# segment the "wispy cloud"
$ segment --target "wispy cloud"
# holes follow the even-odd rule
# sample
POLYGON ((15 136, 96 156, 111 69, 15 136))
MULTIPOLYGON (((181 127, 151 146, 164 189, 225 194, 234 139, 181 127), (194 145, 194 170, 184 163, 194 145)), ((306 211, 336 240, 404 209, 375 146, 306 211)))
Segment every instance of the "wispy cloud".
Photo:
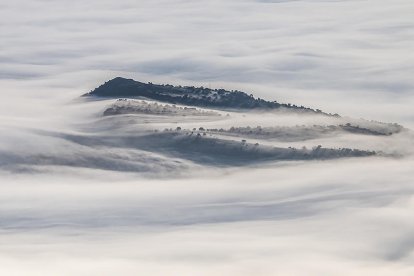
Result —
MULTIPOLYGON (((353 0, 347 1, 311 0, 285 1, 249 0, 201 1, 179 0, 134 1, 130 0, 54 1, 16 0, 0 3, 0 215, 0 271, 5 275, 246 275, 258 274, 329 275, 413 275, 413 261, 413 135, 407 132, 385 137, 338 135, 333 138, 323 136, 307 141, 266 141, 273 146, 303 146, 353 147, 401 154, 401 158, 373 158, 318 162, 258 163, 240 168, 223 167, 194 162, 155 148, 138 148, 131 139, 128 147, 119 143, 128 135, 140 135, 155 128, 176 127, 179 121, 173 117, 163 120, 146 118, 100 119, 101 112, 113 101, 81 102, 78 97, 106 80, 119 75, 145 81, 183 85, 198 85, 243 90, 264 98, 319 108, 329 112, 414 126, 413 65, 413 2, 408 0, 353 0), (111 145, 96 143, 109 135, 115 135, 111 145)), ((255 126, 333 124, 332 119, 280 114, 239 114, 218 122, 181 120, 182 128, 207 127, 255 126)))
MULTIPOLYGON (((382 120, 388 117, 398 119, 395 113, 403 104, 395 104, 396 96, 401 102, 412 101, 411 92, 413 88, 411 59, 412 31, 411 19, 413 4, 406 0, 391 1, 331 1, 132 1, 67 2, 15 1, 2 8, 2 50, 0 54, 2 65, 1 78, 21 80, 42 77, 51 81, 64 79, 77 72, 94 72, 83 87, 92 88, 106 76, 125 75, 162 82, 173 81, 177 83, 202 84, 209 83, 228 86, 235 85, 241 89, 247 86, 255 86, 258 94, 264 97, 329 108, 330 104, 340 101, 343 106, 336 106, 342 113, 373 117, 379 112, 382 120), (378 98, 367 108, 357 103, 371 98, 378 98), (321 90, 325 92, 321 98, 321 90)), ((76 75, 70 82, 77 83, 76 75)))

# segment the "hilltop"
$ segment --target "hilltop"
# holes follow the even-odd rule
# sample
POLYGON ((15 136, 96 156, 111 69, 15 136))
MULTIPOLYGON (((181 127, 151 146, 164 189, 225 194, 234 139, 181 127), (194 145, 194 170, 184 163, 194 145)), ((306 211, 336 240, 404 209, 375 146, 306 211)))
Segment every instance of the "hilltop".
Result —
POLYGON ((114 98, 145 98, 173 104, 179 104, 193 106, 217 108, 244 109, 280 109, 278 108, 292 109, 296 111, 316 113, 325 115, 338 116, 337 114, 334 115, 325 113, 318 109, 312 109, 307 107, 290 104, 279 103, 276 101, 268 101, 260 98, 256 98, 251 94, 240 91, 230 91, 223 89, 213 89, 201 87, 187 86, 175 86, 167 84, 161 84, 145 83, 125 78, 117 77, 106 82, 92 91, 83 96, 107 97, 114 98))

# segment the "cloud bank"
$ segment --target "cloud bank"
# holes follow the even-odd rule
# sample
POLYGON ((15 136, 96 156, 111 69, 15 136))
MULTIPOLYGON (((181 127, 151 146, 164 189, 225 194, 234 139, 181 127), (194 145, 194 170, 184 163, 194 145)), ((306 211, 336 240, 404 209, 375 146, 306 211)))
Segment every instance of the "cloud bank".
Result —
POLYGON ((295 127, 295 135, 304 130, 299 126, 328 125, 333 123, 330 119, 279 114, 249 114, 235 113, 225 120, 187 119, 129 116, 101 118, 102 113, 113 101, 82 101, 77 98, 114 76, 132 77, 139 80, 182 85, 199 85, 242 90, 263 98, 313 107, 329 112, 414 126, 412 65, 413 27, 412 18, 414 4, 409 0, 291 1, 234 0, 216 1, 161 0, 153 1, 64 1, 0 1, 0 216, 0 273, 6 275, 249 275, 289 274, 298 275, 412 275, 414 258, 413 223, 413 134, 409 131, 385 137, 359 136, 349 133, 332 136, 315 135, 305 141, 269 139, 261 143, 271 146, 313 147, 321 144, 327 147, 348 147, 383 151, 399 158, 379 157, 307 162, 302 161, 257 163, 240 167, 216 166, 166 154, 155 149, 122 146, 111 140, 111 145, 93 143, 109 135, 137 135, 158 129, 181 127, 187 129, 197 128, 266 127, 295 127))
POLYGON ((0 76, 2 83, 14 80, 42 87, 54 85, 62 88, 92 89, 99 83, 117 75, 132 76, 139 79, 165 83, 223 86, 231 89, 250 90, 265 98, 297 103, 347 115, 385 120, 411 122, 413 115, 406 103, 413 103, 412 91, 413 87, 411 60, 413 4, 408 0, 387 1, 164 1, 123 1, 15 1, 4 4, 1 13, 2 50, 0 54, 1 69, 0 76))

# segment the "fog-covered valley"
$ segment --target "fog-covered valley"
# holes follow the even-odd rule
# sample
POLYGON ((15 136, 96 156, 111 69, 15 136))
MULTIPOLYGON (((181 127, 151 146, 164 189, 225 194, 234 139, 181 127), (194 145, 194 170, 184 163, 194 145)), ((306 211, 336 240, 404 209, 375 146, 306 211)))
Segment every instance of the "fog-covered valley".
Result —
POLYGON ((66 130, 57 131, 52 128, 43 129, 29 126, 16 135, 16 139, 25 136, 27 149, 21 151, 20 146, 15 146, 15 137, 9 137, 9 145, 5 144, 2 150, 1 168, 13 171, 38 169, 44 166, 62 166, 148 173, 152 171, 158 176, 158 170, 177 171, 191 163, 216 167, 231 167, 245 165, 259 166, 262 162, 321 160, 355 157, 405 157, 408 151, 400 141, 410 141, 411 131, 399 125, 365 120, 304 113, 284 109, 270 110, 224 110, 171 105, 160 102, 152 102, 144 100, 87 98, 89 99, 76 99, 66 104, 68 123, 66 130), (90 112, 83 112, 84 118, 76 117, 75 113, 83 109, 90 112), (250 122, 261 122, 261 126, 250 127, 250 122), (267 117, 260 121, 259 117, 267 117), (75 119, 69 123, 70 117, 75 119))
POLYGON ((163 114, 158 109, 169 104, 145 100, 130 100, 147 109, 129 114, 105 115, 105 110, 120 102, 115 99, 75 98, 56 105, 54 111, 60 114, 37 119, 43 123, 35 125, 28 119, 19 119, 19 126, 3 126, 1 155, 2 203, 2 253, 0 257, 5 272, 39 275, 58 273, 65 275, 162 274, 167 270, 175 274, 249 274, 258 269, 262 275, 296 273, 301 274, 306 268, 307 274, 331 273, 338 275, 376 273, 380 267, 384 275, 410 273, 412 220, 410 211, 414 160, 412 156, 412 131, 401 126, 350 118, 303 114, 284 110, 257 112, 199 109, 168 106, 182 112, 163 114), (349 123, 372 132, 344 128, 349 123), (358 154, 350 149, 367 150, 368 154, 358 154), (335 268, 345 262, 346 266, 339 272, 335 268), (261 126, 251 127, 252 123, 259 121, 261 126), (155 113, 149 106, 157 106, 155 113))
POLYGON ((414 140, 412 32, 413 2, 408 0, 292 1, 233 0, 213 1, 134 1, 130 0, 54 1, 0 1, 0 275, 26 276, 123 275, 414 275, 414 140), (160 92, 154 97, 110 96, 121 91, 108 89, 103 96, 87 94, 116 77, 141 81, 160 92), (174 97, 165 97, 166 89, 174 89, 174 97))

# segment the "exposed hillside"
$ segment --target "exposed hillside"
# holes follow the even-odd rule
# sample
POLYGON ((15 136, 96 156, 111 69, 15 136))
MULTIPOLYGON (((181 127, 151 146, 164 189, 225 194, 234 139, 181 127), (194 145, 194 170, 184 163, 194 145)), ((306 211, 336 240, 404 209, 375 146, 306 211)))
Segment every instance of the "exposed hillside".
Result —
MULTIPOLYGON (((183 130, 166 130, 161 131, 141 133, 140 135, 126 135, 122 133, 116 133, 108 136, 104 135, 78 135, 66 134, 58 136, 64 139, 86 147, 104 147, 110 149, 117 148, 138 150, 160 154, 177 160, 188 160, 200 164, 206 164, 220 166, 236 166, 254 164, 267 161, 287 161, 310 160, 322 160, 355 157, 364 157, 378 155, 375 151, 353 149, 347 148, 325 148, 321 146, 316 146, 311 149, 303 148, 286 147, 286 148, 263 145, 256 143, 250 143, 245 140, 228 140, 204 135, 196 131, 191 132, 183 130)), ((104 166, 108 167, 115 161, 108 159, 104 166)), ((66 159, 51 160, 57 162, 68 163, 66 159)), ((36 156, 37 158, 48 159, 43 162, 50 162, 48 158, 36 156)), ((134 166, 132 169, 128 167, 124 170, 134 170, 134 166)))
POLYGON ((317 113, 329 115, 319 110, 291 104, 282 104, 275 101, 268 101, 261 99, 240 91, 230 91, 222 89, 211 89, 202 87, 184 86, 162 85, 148 83, 144 83, 130 79, 118 77, 107 82, 83 96, 107 97, 120 98, 124 97, 129 98, 134 98, 141 97, 174 104, 180 104, 194 106, 220 108, 255 109, 275 109, 282 108, 293 109, 297 111, 317 113))
POLYGON ((182 107, 174 105, 153 103, 149 103, 145 101, 129 100, 123 99, 119 99, 104 111, 103 115, 106 116, 118 115, 127 114, 148 114, 157 115, 180 116, 220 116, 222 115, 214 111, 208 110, 202 110, 197 108, 185 107, 187 106, 182 107))

